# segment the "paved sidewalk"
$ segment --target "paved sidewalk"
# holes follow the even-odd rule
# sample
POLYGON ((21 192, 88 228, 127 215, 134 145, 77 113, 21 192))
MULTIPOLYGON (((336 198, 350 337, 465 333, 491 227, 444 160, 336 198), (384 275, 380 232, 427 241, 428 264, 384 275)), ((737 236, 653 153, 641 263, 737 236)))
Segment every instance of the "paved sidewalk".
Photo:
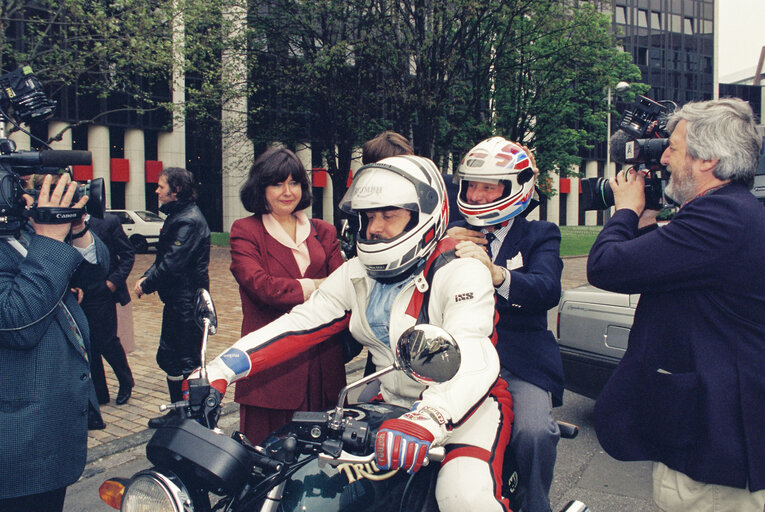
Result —
MULTIPOLYGON (((137 350, 127 356, 136 382, 131 399, 124 406, 116 406, 114 402, 118 389, 118 384, 109 366, 105 363, 107 379, 112 401, 100 408, 107 427, 103 430, 90 431, 88 441, 88 461, 92 462, 102 457, 116 453, 146 442, 154 432, 146 427, 148 419, 159 415, 158 406, 168 402, 168 393, 164 374, 156 364, 155 357, 161 323, 162 305, 156 293, 139 299, 133 297, 134 325, 137 350)), ((212 247, 210 266, 210 289, 218 315, 218 333, 209 339, 208 360, 212 359, 239 339, 242 316, 238 287, 229 270, 230 258, 228 247, 212 247)), ((565 259, 562 285, 566 289, 586 282, 585 266, 587 257, 565 259)), ((154 253, 137 255, 133 271, 128 280, 128 286, 131 290, 137 280, 154 260, 154 253)), ((224 399, 223 414, 238 414, 238 407, 233 401, 234 392, 228 392, 224 399)), ((361 371, 365 357, 363 353, 347 366, 349 374, 361 371)))

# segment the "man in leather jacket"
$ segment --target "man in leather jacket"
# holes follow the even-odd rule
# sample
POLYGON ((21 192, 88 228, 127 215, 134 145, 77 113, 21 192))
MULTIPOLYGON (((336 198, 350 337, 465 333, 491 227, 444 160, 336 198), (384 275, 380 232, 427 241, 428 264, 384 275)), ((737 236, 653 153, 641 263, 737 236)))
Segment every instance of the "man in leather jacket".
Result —
MULTIPOLYGON (((191 173, 181 168, 168 168, 161 171, 156 192, 161 205, 160 210, 167 215, 159 238, 155 262, 136 283, 134 290, 138 298, 157 291, 164 305, 161 333, 156 360, 161 369, 166 372, 170 401, 175 402, 182 400, 181 386, 183 381, 200 363, 202 332, 194 323, 193 314, 196 289, 209 287, 208 271, 210 248, 210 231, 204 217, 194 201, 196 197, 191 173)), ((149 421, 149 428, 158 428, 172 412, 164 417, 154 418, 149 421)))

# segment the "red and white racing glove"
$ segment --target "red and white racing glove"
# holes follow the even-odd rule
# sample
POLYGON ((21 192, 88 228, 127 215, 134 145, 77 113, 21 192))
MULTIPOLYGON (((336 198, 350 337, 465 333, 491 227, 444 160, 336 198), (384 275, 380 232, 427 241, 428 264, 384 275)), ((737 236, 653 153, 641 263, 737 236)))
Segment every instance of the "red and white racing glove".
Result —
POLYGON ((436 409, 427 406, 421 407, 415 404, 416 409, 403 415, 399 418, 388 420, 382 423, 376 437, 376 462, 379 468, 384 470, 393 469, 403 469, 410 473, 414 473, 420 469, 431 445, 442 443, 448 432, 447 421, 442 413, 436 409))

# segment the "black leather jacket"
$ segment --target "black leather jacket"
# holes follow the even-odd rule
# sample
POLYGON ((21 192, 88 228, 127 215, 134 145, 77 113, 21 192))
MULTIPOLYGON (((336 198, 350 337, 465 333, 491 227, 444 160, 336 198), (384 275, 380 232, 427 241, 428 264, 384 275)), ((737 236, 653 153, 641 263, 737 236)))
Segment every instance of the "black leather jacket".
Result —
POLYGON ((209 288, 209 278, 208 271, 210 251, 210 231, 204 216, 193 201, 186 202, 178 200, 161 206, 159 210, 168 215, 161 230, 157 246, 157 254, 154 264, 143 274, 146 278, 141 285, 144 293, 158 292, 161 300, 168 306, 179 306, 183 309, 191 305, 197 288, 209 288))

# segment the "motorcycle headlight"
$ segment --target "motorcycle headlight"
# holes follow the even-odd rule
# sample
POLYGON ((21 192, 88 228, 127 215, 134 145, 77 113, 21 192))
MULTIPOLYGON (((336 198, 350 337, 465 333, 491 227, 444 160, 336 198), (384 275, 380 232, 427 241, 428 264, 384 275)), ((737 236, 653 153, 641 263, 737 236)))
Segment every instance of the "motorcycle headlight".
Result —
POLYGON ((125 491, 121 507, 121 512, 193 512, 194 508, 188 492, 182 482, 174 474, 165 474, 152 470, 146 470, 138 473, 132 478, 125 491))

